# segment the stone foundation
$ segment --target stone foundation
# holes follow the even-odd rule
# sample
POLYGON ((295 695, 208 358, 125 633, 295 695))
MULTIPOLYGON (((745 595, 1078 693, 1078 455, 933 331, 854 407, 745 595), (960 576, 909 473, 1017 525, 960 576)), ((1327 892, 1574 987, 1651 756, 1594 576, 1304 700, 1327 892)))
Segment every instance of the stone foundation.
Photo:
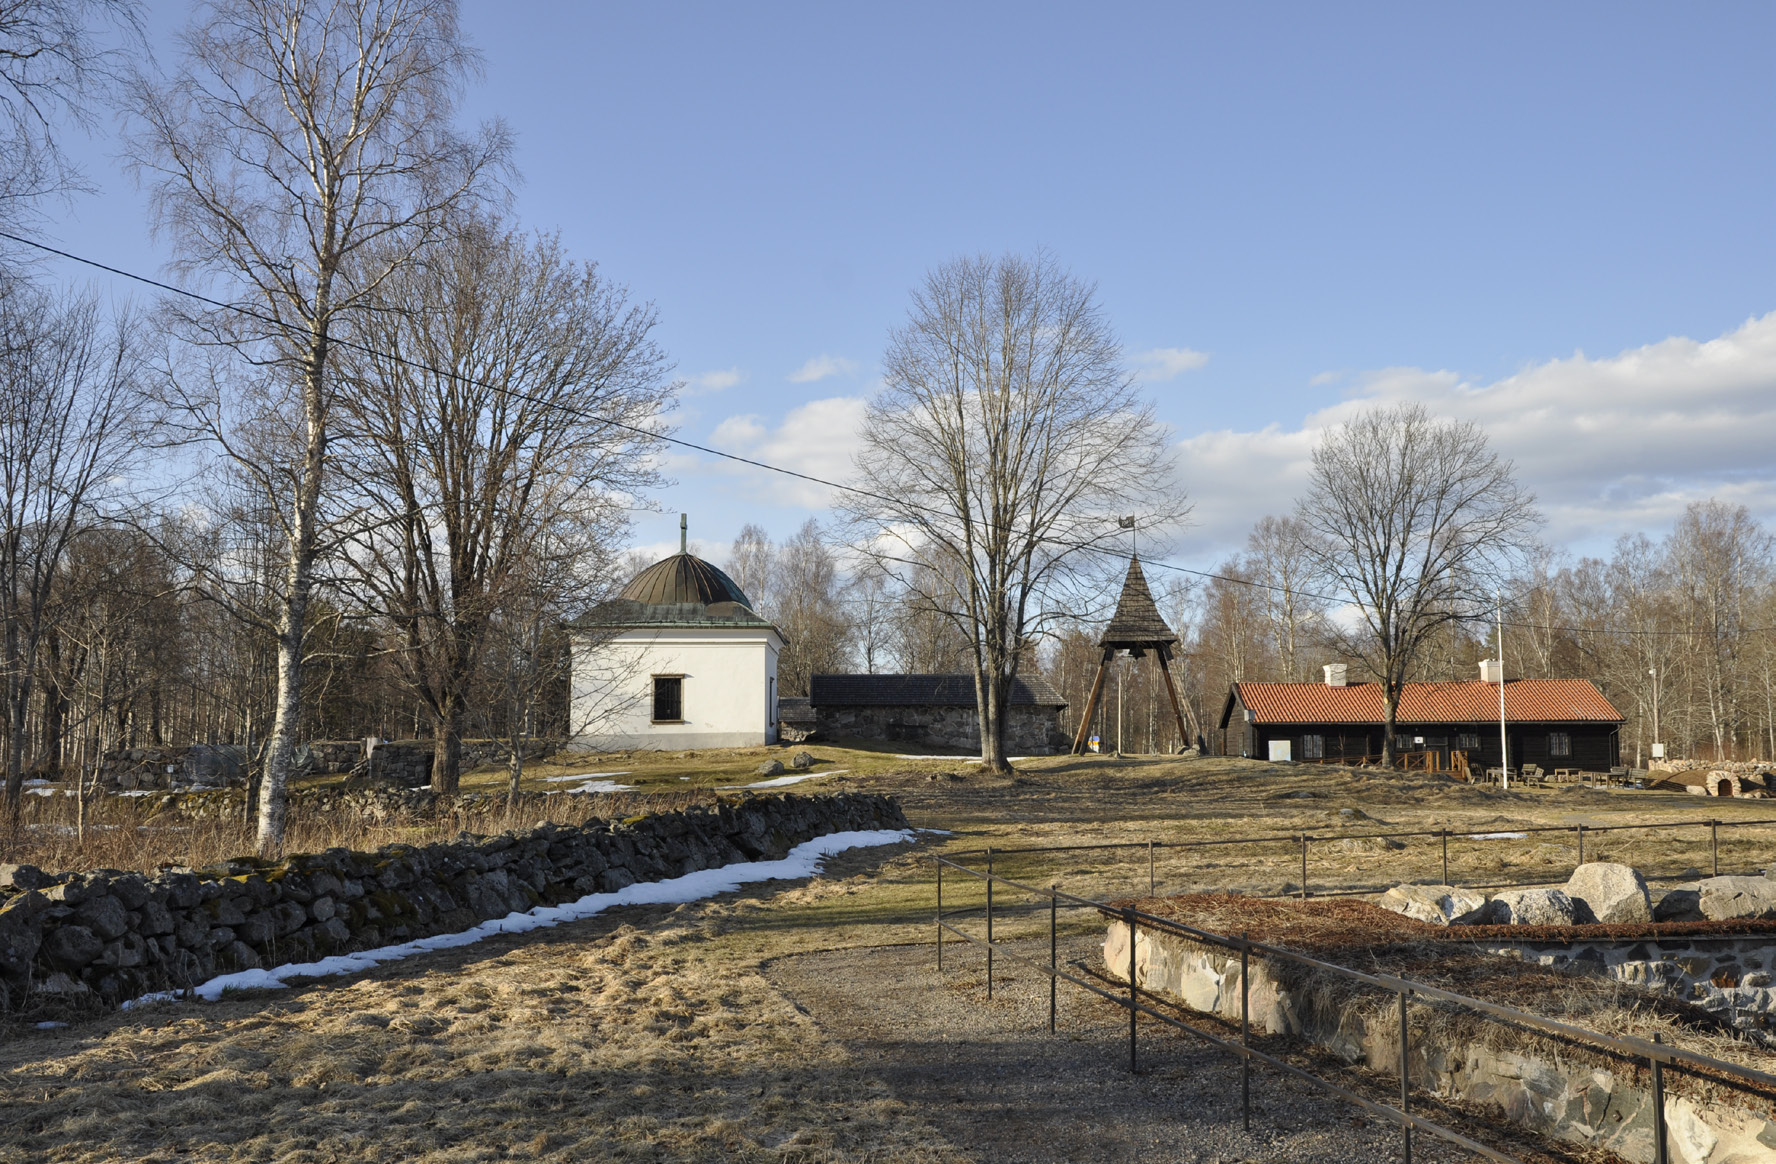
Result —
MULTIPOLYGON (((1408 1067, 1413 1083, 1447 1099, 1490 1107, 1510 1121, 1559 1140, 1600 1148, 1638 1163, 1654 1161, 1651 1085, 1645 1070, 1637 1072, 1625 1064, 1568 1050, 1558 1055, 1485 1046, 1470 1039, 1440 1041, 1414 1032, 1408 1067)), ((1399 1056, 1398 1018, 1390 1006, 1377 1017, 1314 990, 1299 988, 1291 966, 1256 957, 1250 959, 1249 1012, 1252 1028, 1265 1033, 1302 1037, 1348 1062, 1397 1079, 1399 1056)), ((1239 954, 1163 933, 1139 929, 1135 946, 1136 978, 1142 988, 1177 999, 1187 1007, 1238 1022, 1241 1003, 1239 954)), ((1776 1120, 1744 1107, 1698 1103, 1667 1093, 1665 1111, 1670 1159, 1688 1164, 1749 1164, 1754 1161, 1776 1161, 1776 1120)), ((1126 982, 1130 938, 1123 922, 1111 923, 1103 950, 1110 975, 1126 982)))

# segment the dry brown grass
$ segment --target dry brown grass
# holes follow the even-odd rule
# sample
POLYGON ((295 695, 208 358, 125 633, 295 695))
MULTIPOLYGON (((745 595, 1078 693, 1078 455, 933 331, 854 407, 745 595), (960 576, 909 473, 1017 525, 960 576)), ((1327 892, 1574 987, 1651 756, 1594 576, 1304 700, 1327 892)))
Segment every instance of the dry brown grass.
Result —
MULTIPOLYGON (((17 825, 0 822, 0 862, 30 864, 52 872, 105 868, 151 872, 164 865, 202 867, 255 853, 255 827, 239 816, 239 797, 229 815, 198 818, 160 810, 158 798, 103 797, 92 804, 82 833, 73 797, 27 797, 17 825)), ((627 792, 598 795, 523 796, 514 811, 501 801, 435 813, 412 813, 382 822, 343 812, 325 812, 295 802, 288 817, 285 850, 292 853, 317 852, 334 846, 368 851, 390 843, 424 844, 450 840, 462 831, 486 834, 550 823, 580 825, 591 819, 618 819, 642 813, 680 810, 691 805, 715 803, 719 795, 705 788, 650 792, 627 792)))
MULTIPOLYGON (((404 962, 364 976, 281 992, 92 1018, 52 1033, 14 1024, 0 1040, 0 1161, 248 1161, 582 1159, 833 1161, 920 1164, 964 1158, 918 1109, 769 983, 761 968, 789 954, 931 940, 931 866, 868 850, 830 862, 828 874, 806 885, 669 910, 638 911, 404 962)), ((1506 794, 1414 778, 1400 780, 1248 762, 1052 758, 1024 763, 1018 778, 992 778, 956 761, 910 761, 815 747, 830 765, 854 770, 797 789, 886 791, 900 797, 915 825, 955 830, 927 843, 941 851, 1101 840, 1186 839, 1306 831, 1331 838, 1312 876, 1326 886, 1435 876, 1437 845, 1344 850, 1337 837, 1365 830, 1448 826, 1464 833, 1501 830, 1510 823, 1647 822, 1702 815, 1776 816, 1776 806, 1647 792, 1568 794, 1538 790, 1506 794)), ((1287 844, 1245 849, 1162 850, 1157 865, 1161 891, 1276 888, 1293 880, 1298 856, 1287 844)), ((1001 859, 1001 870, 1101 898, 1146 893, 1145 853, 1001 859)), ((1452 843, 1451 868, 1499 879, 1565 878, 1572 858, 1564 844, 1452 843)), ((1707 866, 1707 834, 1589 839, 1586 854, 1707 866)), ((702 796, 757 760, 711 759, 718 776, 679 780, 705 757, 654 757, 638 796, 702 796)), ((1723 867, 1751 867, 1768 853, 1768 830, 1723 839, 1723 867)), ((357 834, 364 844, 424 838, 470 824, 417 821, 357 834)), ((664 801, 555 797, 560 812, 626 813, 664 801)), ((216 859, 245 834, 181 841, 184 864, 216 859)), ((1000 938, 1046 932, 1046 911, 1004 918, 1000 938)), ((1103 922, 1083 911, 1062 922, 1083 943, 1103 922)), ((1100 1116, 1055 1098, 1053 1119, 1091 1123, 1100 1116)), ((979 891, 946 882, 947 905, 978 904, 979 891)), ((887 984, 884 992, 932 990, 924 977, 887 984)), ((576 771, 630 767, 595 757, 576 771)), ((121 849, 103 862, 124 868, 121 849)))
POLYGON ((647 1160, 940 1164, 960 1157, 923 1121, 765 980, 745 944, 718 940, 733 929, 759 926, 763 916, 844 900, 861 884, 840 878, 769 898, 704 903, 481 946, 389 968, 348 983, 114 1016, 54 1034, 30 1033, 0 1047, 0 1159, 59 1161, 322 1161, 647 1160))

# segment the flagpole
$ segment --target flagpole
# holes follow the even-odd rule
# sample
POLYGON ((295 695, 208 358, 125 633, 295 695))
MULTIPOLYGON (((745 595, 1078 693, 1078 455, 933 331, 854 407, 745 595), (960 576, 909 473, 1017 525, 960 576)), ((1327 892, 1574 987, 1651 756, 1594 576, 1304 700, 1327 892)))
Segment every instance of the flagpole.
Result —
POLYGON ((1502 593, 1495 588, 1495 600, 1497 604, 1497 628, 1499 695, 1499 713, 1501 740, 1501 789, 1509 790, 1508 742, 1506 731, 1504 656, 1503 641, 1502 610, 1502 593))

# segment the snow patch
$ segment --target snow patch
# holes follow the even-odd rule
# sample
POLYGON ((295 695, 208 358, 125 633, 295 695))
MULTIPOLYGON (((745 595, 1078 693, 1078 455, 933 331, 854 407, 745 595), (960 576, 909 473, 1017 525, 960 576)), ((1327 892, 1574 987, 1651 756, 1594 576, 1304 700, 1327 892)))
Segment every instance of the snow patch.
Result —
MULTIPOLYGON (((502 933, 522 933, 589 918, 615 906, 642 904, 682 904, 736 889, 746 884, 779 879, 798 879, 815 875, 824 858, 850 849, 908 842, 914 838, 913 829, 849 831, 830 834, 796 845, 785 858, 773 861, 739 862, 660 881, 638 883, 615 892, 590 894, 564 905, 546 906, 488 921, 462 932, 433 936, 399 944, 266 969, 247 970, 217 976, 196 987, 191 993, 213 1002, 228 990, 285 988, 291 981, 361 972, 382 964, 429 952, 462 947, 502 933)), ((181 998, 179 991, 155 992, 121 1004, 123 1009, 181 998)))
POLYGON ((544 782, 551 783, 558 783, 605 778, 612 778, 629 774, 629 771, 611 771, 607 772, 591 772, 578 774, 553 776, 544 778, 544 782))
POLYGON ((1493 833, 1469 834, 1468 839, 1480 840, 1497 839, 1524 839, 1529 834, 1522 832, 1497 832, 1493 833))
POLYGON ((772 788, 788 786, 812 779, 849 772, 848 768, 827 771, 792 774, 743 785, 717 786, 722 790, 772 788))

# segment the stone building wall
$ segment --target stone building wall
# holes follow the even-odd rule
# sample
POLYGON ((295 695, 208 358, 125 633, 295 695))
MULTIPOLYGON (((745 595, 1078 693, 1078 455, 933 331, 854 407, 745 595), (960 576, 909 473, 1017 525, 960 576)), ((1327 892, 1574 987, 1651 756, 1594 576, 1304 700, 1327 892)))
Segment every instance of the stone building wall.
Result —
MULTIPOLYGON (((815 709, 820 737, 829 740, 844 738, 890 741, 909 745, 979 750, 979 717, 972 706, 822 706, 815 709)), ((1059 726, 1060 709, 1051 707, 1014 706, 1008 712, 1004 745, 1013 754, 1045 754, 1065 750, 1071 742, 1059 726)))
POLYGON ((224 972, 299 961, 468 929, 483 920, 735 862, 782 857, 798 843, 836 831, 907 827, 898 804, 883 795, 747 797, 715 806, 575 827, 554 825, 493 836, 462 835, 454 844, 390 845, 371 853, 335 849, 273 863, 245 859, 201 870, 173 869, 151 876, 110 870, 52 875, 30 866, 0 865, 0 995, 16 1006, 30 992, 94 995, 111 1004, 156 990, 187 988, 224 972))

